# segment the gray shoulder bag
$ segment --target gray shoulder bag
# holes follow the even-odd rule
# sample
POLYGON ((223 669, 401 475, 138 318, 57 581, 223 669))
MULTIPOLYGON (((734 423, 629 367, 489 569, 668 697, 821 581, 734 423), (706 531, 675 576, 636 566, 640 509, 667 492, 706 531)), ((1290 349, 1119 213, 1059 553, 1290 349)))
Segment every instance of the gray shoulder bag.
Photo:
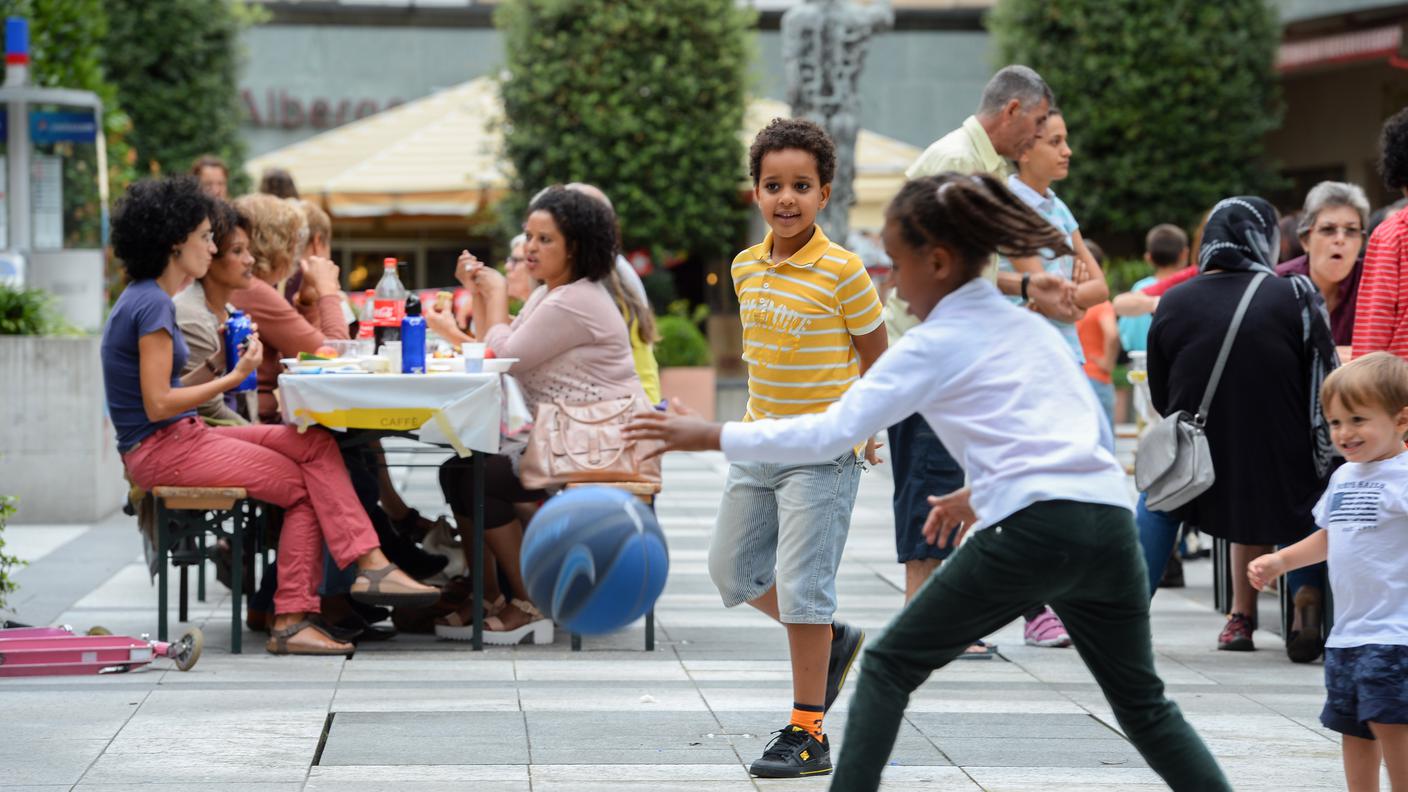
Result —
POLYGON ((1146 495, 1147 508, 1158 511, 1171 511, 1188 503, 1211 487, 1215 478, 1208 442, 1204 430, 1209 409, 1243 318, 1257 290, 1268 274, 1262 271, 1256 275, 1247 287, 1232 318, 1197 413, 1193 414, 1183 411, 1167 416, 1150 428, 1139 441, 1136 454, 1135 477, 1137 488, 1146 495))

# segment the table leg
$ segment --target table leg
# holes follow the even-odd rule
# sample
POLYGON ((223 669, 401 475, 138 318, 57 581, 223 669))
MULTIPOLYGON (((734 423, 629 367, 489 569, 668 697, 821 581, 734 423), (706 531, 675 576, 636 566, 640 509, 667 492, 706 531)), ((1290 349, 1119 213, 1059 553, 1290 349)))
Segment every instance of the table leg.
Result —
POLYGON ((483 647, 484 597, 484 544, 485 454, 476 451, 472 453, 473 483, 472 501, 473 537, 473 556, 475 569, 471 570, 473 585, 472 609, 473 621, 472 649, 480 652, 483 647))

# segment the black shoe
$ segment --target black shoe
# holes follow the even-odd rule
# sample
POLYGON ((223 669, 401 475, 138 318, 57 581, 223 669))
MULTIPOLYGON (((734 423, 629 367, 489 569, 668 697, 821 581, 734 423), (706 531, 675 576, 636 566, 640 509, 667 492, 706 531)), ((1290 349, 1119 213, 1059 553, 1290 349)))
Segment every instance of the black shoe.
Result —
POLYGON ((843 622, 835 622, 828 663, 825 694, 824 711, 829 711, 846 681, 849 671, 860 653, 860 649, 865 637, 864 631, 859 628, 843 622))
POLYGON ((830 774, 833 769, 830 759, 829 742, 823 734, 822 741, 818 741, 805 729, 793 723, 783 729, 772 734, 778 735, 771 741, 761 757, 750 766, 750 772, 754 777, 771 778, 794 778, 830 774))
POLYGON ((353 600, 348 597, 348 603, 351 609, 369 625, 374 625, 387 619, 392 616, 392 610, 384 607, 369 605, 353 600))
POLYGON ((1182 560, 1176 556, 1171 558, 1166 567, 1163 576, 1158 585, 1159 588, 1182 588, 1186 587, 1182 560))

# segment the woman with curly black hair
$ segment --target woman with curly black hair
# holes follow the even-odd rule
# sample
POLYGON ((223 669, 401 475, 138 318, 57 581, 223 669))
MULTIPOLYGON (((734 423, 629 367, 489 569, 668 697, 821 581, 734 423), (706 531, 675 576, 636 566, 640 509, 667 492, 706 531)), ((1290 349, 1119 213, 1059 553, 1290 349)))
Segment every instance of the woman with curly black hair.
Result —
MULTIPOLYGON (((1399 211, 1374 229, 1366 249, 1353 330, 1353 355, 1358 357, 1373 351, 1387 351, 1402 358, 1408 358, 1408 212, 1399 211)), ((1408 108, 1404 108, 1385 122, 1380 139, 1380 170, 1385 184, 1391 191, 1408 196, 1408 108)))
MULTIPOLYGON (((603 202, 577 191, 554 186, 533 200, 525 224, 525 265, 532 277, 542 282, 515 319, 509 316, 505 277, 494 268, 484 266, 467 251, 460 256, 458 277, 474 294, 475 331, 497 357, 517 359, 510 370, 521 383, 530 408, 546 402, 584 404, 625 397, 646 398, 634 365, 627 327, 604 281, 614 270, 618 244, 615 217, 603 202)), ((514 506, 539 502, 546 493, 525 489, 515 473, 516 461, 502 455, 489 458, 486 474, 486 598, 494 615, 487 620, 484 641, 491 644, 552 643, 553 625, 530 601, 518 562, 523 530, 514 506), (505 570, 509 601, 502 603, 490 554, 505 570)), ((461 528, 469 525, 469 460, 452 459, 441 468, 440 484, 461 528)), ((467 612, 452 615, 436 627, 437 636, 467 640, 472 633, 467 612)), ((455 331, 450 340, 472 340, 455 331)))
POLYGON ((318 615, 323 545, 327 545, 339 566, 355 565, 358 573, 352 596, 374 604, 426 605, 438 599, 438 590, 415 582, 390 563, 379 548, 374 529, 358 503, 336 445, 329 434, 319 431, 300 435, 293 426, 271 425, 207 427, 196 415, 196 407, 240 384, 262 361, 263 347, 255 334, 232 371, 200 385, 183 386, 178 376, 190 353, 177 321, 173 296, 208 272, 216 251, 210 220, 215 206, 191 176, 133 183, 119 202, 112 220, 112 243, 132 282, 119 296, 104 330, 101 349, 107 404, 116 431, 118 448, 130 478, 139 486, 242 487, 254 498, 286 509, 278 550, 280 574, 268 651, 275 654, 347 654, 353 646, 332 639, 318 615))

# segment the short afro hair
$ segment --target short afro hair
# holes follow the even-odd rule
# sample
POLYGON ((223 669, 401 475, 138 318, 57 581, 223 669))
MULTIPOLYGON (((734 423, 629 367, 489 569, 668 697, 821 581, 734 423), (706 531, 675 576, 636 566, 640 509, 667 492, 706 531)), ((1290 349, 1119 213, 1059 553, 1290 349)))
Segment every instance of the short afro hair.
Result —
POLYGON ((760 181, 762 160, 766 154, 787 149, 795 149, 809 152, 815 159, 821 186, 829 184, 834 180, 836 168, 836 155, 834 143, 824 129, 813 122, 801 119, 775 118, 757 134, 749 150, 749 168, 752 182, 756 187, 760 181))
POLYGON ((1392 191, 1401 191, 1408 188, 1408 108, 1404 108, 1387 120, 1383 126, 1380 141, 1380 171, 1386 186, 1392 191))
POLYGON ((614 271, 619 245, 618 226, 615 215, 605 203, 579 191, 556 185, 536 195, 528 209, 528 214, 542 210, 551 216, 565 239, 573 281, 584 278, 594 282, 602 281, 614 271))
POLYGON ((248 237, 252 234, 252 226, 248 218, 242 215, 227 201, 215 199, 213 203, 211 218, 212 232, 217 249, 217 257, 227 253, 234 240, 234 234, 237 229, 243 229, 248 237))
POLYGON ((137 281, 157 278, 165 271, 176 248, 205 221, 211 217, 214 207, 213 200, 202 191, 194 176, 183 175, 174 177, 145 179, 132 183, 118 202, 113 213, 110 236, 115 255, 120 259, 130 279, 137 281))

